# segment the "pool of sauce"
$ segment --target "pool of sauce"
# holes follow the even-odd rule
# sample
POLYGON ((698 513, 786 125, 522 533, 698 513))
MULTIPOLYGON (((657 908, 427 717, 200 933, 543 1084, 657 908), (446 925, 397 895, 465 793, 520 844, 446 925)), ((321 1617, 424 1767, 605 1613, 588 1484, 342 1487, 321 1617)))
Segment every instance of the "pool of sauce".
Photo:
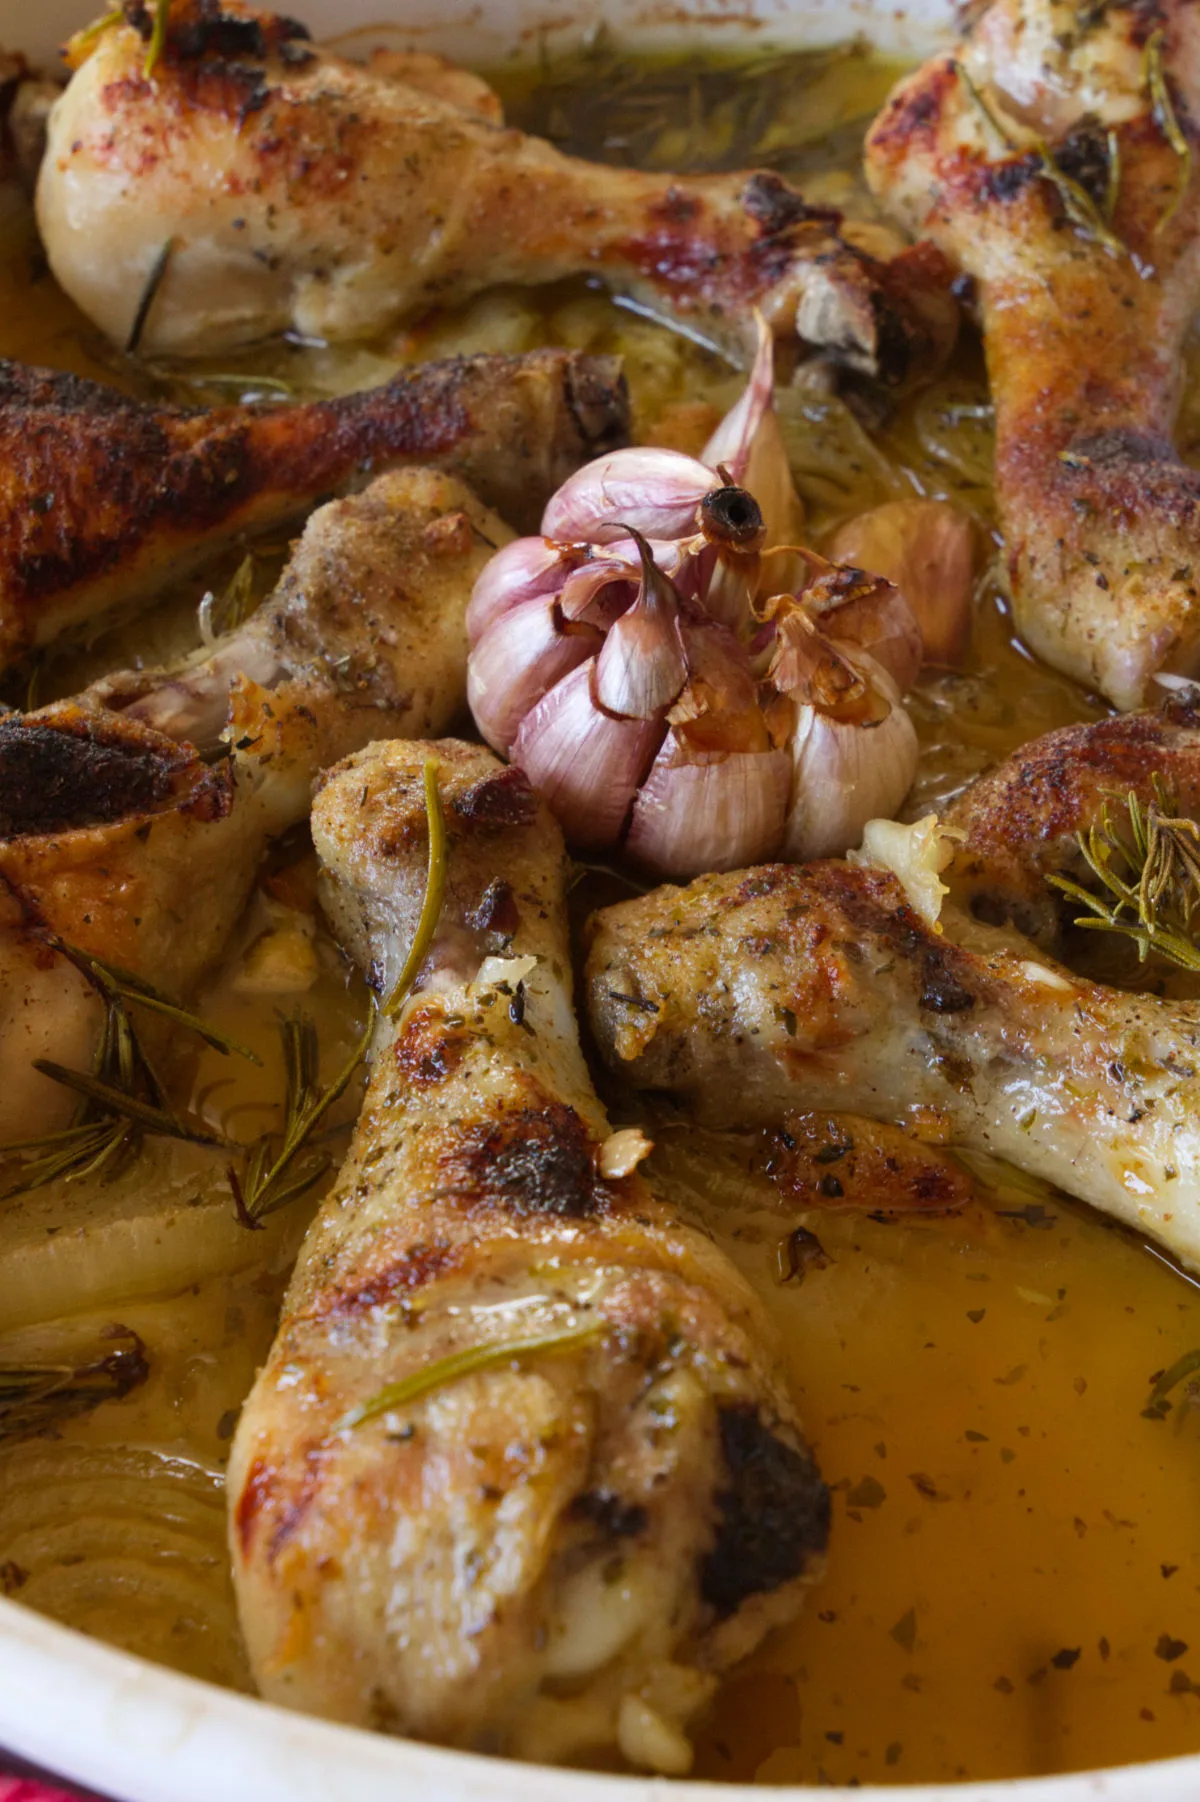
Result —
MULTIPOLYGON (((697 1776, 825 1784, 1014 1776, 1162 1757, 1200 1747, 1200 1396, 1183 1382, 1165 1419, 1146 1409, 1154 1376, 1200 1342, 1200 1291, 1155 1254, 1063 1198, 995 1168, 979 1175, 976 1198, 951 1216, 906 1218, 794 1203, 765 1175, 755 1145, 664 1127, 653 1163, 670 1194, 709 1225, 772 1307, 809 1436, 835 1498, 829 1568, 801 1618, 732 1676, 697 1734, 697 1776), (803 1224, 825 1254, 782 1282, 779 1247, 803 1224)), ((63 1424, 57 1436, 0 1445, 0 1590, 176 1668, 246 1688, 225 1560, 219 1481, 240 1402, 269 1342, 287 1268, 320 1190, 255 1234, 238 1225, 222 1159, 192 1147, 158 1146, 113 1185, 57 1184, 0 1205, 0 1364, 66 1359, 117 1322, 144 1341, 151 1376, 127 1397, 63 1424)), ((275 344, 218 366, 141 368, 106 347, 45 273, 24 204, 0 191, 0 352, 150 393, 208 402, 261 392, 334 393, 385 379, 399 364, 451 352, 560 343, 625 355, 639 436, 697 450, 741 382, 716 356, 580 283, 532 294, 508 289, 370 344, 328 351, 275 344)), ((897 72, 859 47, 733 64, 694 58, 633 61, 602 40, 576 60, 498 77, 511 117, 579 152, 660 167, 772 164, 857 218, 873 216, 856 168, 863 127, 897 72)), ((947 374, 888 413, 864 398, 844 400, 802 368, 778 402, 815 544, 841 520, 881 500, 922 493, 959 500, 993 544, 989 409, 978 345, 967 342, 947 374)), ((196 1007, 261 1052, 261 1068, 206 1052, 181 1062, 173 1081, 196 1109, 246 1138, 278 1119, 282 1079, 276 1013, 301 1008, 316 1022, 329 1070, 342 1060, 361 1019, 362 991, 318 927, 314 960, 290 993, 254 988, 255 947, 280 921, 267 899, 312 914, 312 856, 299 839, 276 859, 243 932, 196 1007)), ((925 673, 909 702, 924 747, 913 815, 1031 736, 1100 711, 1097 701, 1033 662, 1015 641, 996 580, 983 578, 965 667, 925 673)), ((195 605, 204 583, 165 596, 157 612, 57 652, 35 672, 40 695, 66 694, 107 666, 160 660, 196 642, 195 605)), ((257 563, 264 589, 284 554, 276 544, 257 563)), ((1200 411, 1188 400, 1183 441, 1200 440, 1200 411)))

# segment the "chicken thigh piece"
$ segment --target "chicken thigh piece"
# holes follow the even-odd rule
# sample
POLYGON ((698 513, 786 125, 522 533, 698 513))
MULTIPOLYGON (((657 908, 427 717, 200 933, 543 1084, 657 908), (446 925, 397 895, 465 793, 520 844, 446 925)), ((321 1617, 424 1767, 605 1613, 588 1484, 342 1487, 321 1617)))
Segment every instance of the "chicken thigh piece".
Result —
POLYGON ((992 923, 1010 922, 1049 952, 1059 950, 1064 920, 1078 917, 1081 907, 1048 883, 1054 874, 1096 889, 1078 840, 1101 822, 1105 809, 1128 837, 1127 799, 1131 794, 1144 809, 1156 804, 1162 811, 1200 825, 1200 689, 1168 693, 1157 709, 1058 728, 1026 744, 955 797, 941 818, 953 853, 942 875, 954 902, 992 923))
POLYGON ((996 491, 1017 625, 1038 655, 1127 710, 1145 703, 1149 678, 1160 667, 1190 673, 1200 665, 1200 474, 1182 463, 1171 440, 1182 383, 1181 348, 1200 299, 1200 16, 1188 0, 1079 7, 1064 0, 993 0, 959 49, 935 57, 896 89, 867 137, 867 172, 876 195, 909 230, 928 235, 976 285, 996 417, 996 491))
POLYGON ((558 827, 520 774, 477 746, 373 744, 326 778, 312 812, 329 916, 344 944, 386 996, 405 962, 425 895, 428 835, 423 766, 437 766, 447 843, 445 900, 432 948, 400 1013, 378 1018, 367 1096, 347 1161, 305 1241, 271 1354, 241 1415, 227 1479, 232 1555, 244 1635, 258 1685, 269 1699, 346 1722, 545 1761, 619 1749, 632 1763, 679 1774, 691 1759, 683 1727, 724 1669, 800 1608, 804 1587, 822 1568, 829 1498, 801 1438, 758 1301, 709 1240, 674 1216, 637 1172, 641 1134, 610 1131, 582 1060, 573 1013, 566 905, 569 866, 558 827))
POLYGON ((570 472, 599 452, 625 440, 629 401, 617 360, 550 350, 519 357, 481 356, 423 366, 373 390, 300 406, 234 406, 213 411, 148 406, 76 377, 0 361, 0 668, 79 622, 150 600, 166 581, 181 578, 244 534, 267 530, 294 518, 329 493, 361 485, 383 467, 406 463, 449 467, 516 526, 534 530, 545 502, 570 472))
POLYGON ((973 948, 955 942, 956 922, 943 911, 944 934, 926 926, 892 873, 834 861, 701 878, 686 889, 664 888, 596 915, 586 977, 590 1020, 603 1056, 624 1083, 677 1096, 708 1126, 777 1125, 788 1110, 829 1108, 918 1125, 953 1143, 991 1153, 1050 1182, 1161 1243, 1193 1270, 1200 1267, 1200 1006, 1102 988, 1046 963, 1034 946, 965 922, 973 948))
POLYGON ((296 22, 232 4, 179 0, 172 6, 164 54, 147 78, 147 30, 118 24, 97 37, 54 112, 37 194, 38 223, 54 274, 70 295, 118 344, 124 342, 149 274, 169 239, 172 249, 140 342, 149 353, 206 354, 290 328, 328 340, 363 338, 499 283, 539 284, 577 274, 595 276, 747 358, 753 353, 755 306, 781 335, 795 333, 851 367, 895 383, 930 371, 953 344, 957 317, 941 255, 926 247, 878 260, 838 234, 839 214, 809 206, 777 176, 762 173, 690 178, 647 174, 575 160, 502 124, 411 65, 362 67, 312 47, 296 22))
POLYGON ((244 907, 266 844, 308 813, 313 779, 323 767, 379 734, 421 734, 445 729, 465 707, 466 609, 475 578, 508 531, 456 478, 433 471, 389 472, 360 495, 328 504, 310 519, 276 593, 243 628, 186 671, 136 675, 138 698, 124 712, 106 710, 99 692, 0 722, 0 1140, 22 1139, 58 1127, 71 1109, 68 1092, 32 1068, 33 1057, 47 1057, 74 1069, 88 1069, 101 1011, 80 970, 57 944, 122 967, 176 997, 185 997, 218 958, 244 907), (178 740, 193 726, 205 740, 228 721, 231 753, 211 766, 178 740))

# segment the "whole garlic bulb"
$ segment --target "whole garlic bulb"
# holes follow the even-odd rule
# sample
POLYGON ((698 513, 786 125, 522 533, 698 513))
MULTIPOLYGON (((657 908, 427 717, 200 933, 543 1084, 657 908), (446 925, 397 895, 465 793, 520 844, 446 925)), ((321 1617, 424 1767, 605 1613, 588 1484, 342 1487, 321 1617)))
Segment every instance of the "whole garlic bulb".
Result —
POLYGON ((522 768, 559 819, 570 844, 595 854, 623 850, 650 873, 681 879, 773 858, 830 855, 857 844, 866 820, 894 812, 916 773, 916 738, 900 700, 921 662, 921 637, 904 599, 888 581, 841 568, 776 536, 801 517, 772 406, 771 341, 765 330, 747 390, 715 433, 703 460, 649 447, 611 453, 571 476, 546 507, 542 537, 519 540, 497 553, 479 578, 470 605, 468 695, 477 726, 490 745, 522 768), (799 594, 771 594, 772 550, 779 543, 807 577, 799 594), (749 468, 770 500, 771 519, 743 482, 749 468))

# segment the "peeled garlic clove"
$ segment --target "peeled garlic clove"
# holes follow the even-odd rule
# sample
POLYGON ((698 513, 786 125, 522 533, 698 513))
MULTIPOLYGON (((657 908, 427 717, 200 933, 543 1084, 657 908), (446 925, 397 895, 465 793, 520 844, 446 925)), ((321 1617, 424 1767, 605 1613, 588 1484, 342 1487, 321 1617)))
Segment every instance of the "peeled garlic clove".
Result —
POLYGON ((697 507, 715 483, 708 466, 681 453, 647 447, 634 447, 610 453, 584 466, 567 480, 546 505, 541 531, 550 538, 603 544, 628 537, 630 526, 648 538, 679 539, 695 531, 697 507))
POLYGON ((538 596, 549 596, 561 589, 571 573, 587 556, 586 547, 555 544, 543 537, 527 537, 512 541, 493 555, 477 578, 467 610, 466 620, 469 644, 474 645, 496 617, 510 608, 538 596))
POLYGON ((922 500, 889 502, 844 524, 835 535, 829 554, 835 561, 854 564, 886 578, 900 588, 921 630, 925 661, 955 666, 961 661, 969 641, 975 572, 977 534, 972 518, 949 502, 922 500))
POLYGON ((546 694, 524 719, 512 749, 512 759, 557 817, 569 842, 583 849, 602 851, 616 848, 636 792, 666 732, 661 720, 616 719, 597 705, 592 692, 592 662, 575 669, 546 694))
POLYGON ((883 714, 870 723, 847 723, 808 705, 799 706, 791 742, 792 786, 781 855, 791 861, 838 856, 860 843, 867 820, 894 815, 915 779, 919 750, 915 730, 888 675, 877 669, 868 673, 883 714))
POLYGON ((595 654, 601 643, 601 633, 586 626, 566 627, 553 601, 534 597, 497 617, 471 651, 468 663, 467 692, 472 715, 484 739, 502 756, 508 756, 520 725, 526 715, 558 681, 595 654))
POLYGON ((625 851, 654 877, 687 880, 705 872, 739 868, 777 856, 784 827, 791 773, 789 756, 782 750, 690 753, 673 732, 663 747, 636 799, 625 851))

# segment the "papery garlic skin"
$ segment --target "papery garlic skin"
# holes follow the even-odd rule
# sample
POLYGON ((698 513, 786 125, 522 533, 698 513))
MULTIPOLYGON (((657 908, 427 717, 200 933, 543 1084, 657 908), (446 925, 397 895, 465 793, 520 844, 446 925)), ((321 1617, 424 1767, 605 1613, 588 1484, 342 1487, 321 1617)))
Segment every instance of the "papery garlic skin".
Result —
POLYGON ((555 540, 605 544, 627 536, 630 527, 648 538, 680 539, 696 531, 696 511, 704 497, 718 482, 711 468, 684 453, 635 446, 596 459, 570 476, 548 503, 542 518, 542 535, 555 540))
POLYGON ((790 744, 792 763, 792 792, 780 854, 788 862, 842 855, 860 842, 868 820, 895 814, 911 787, 917 771, 919 748, 915 730, 891 678, 877 666, 867 672, 874 695, 886 710, 875 721, 845 722, 810 705, 800 705, 790 744))
POLYGON ((621 719, 597 705, 593 692, 594 660, 577 668, 551 688, 524 719, 512 747, 512 759, 558 819, 569 842, 589 851, 609 851, 618 847, 638 789, 649 769, 667 728, 661 719, 621 719))
POLYGON ((664 745, 636 799, 624 851, 641 867, 656 878, 687 880, 702 872, 730 870, 762 862, 777 855, 784 826, 791 780, 791 762, 786 750, 774 749, 761 752, 715 751, 683 756, 672 736, 664 745))
POLYGON ((494 621, 511 608, 538 597, 551 597, 560 590, 569 575, 587 556, 585 547, 559 545, 539 536, 515 539, 500 549, 488 562, 476 580, 466 615, 468 641, 473 647, 494 621))
POLYGON ((467 694, 473 718, 484 740, 499 754, 508 757, 523 720, 550 689, 596 652, 602 641, 600 631, 582 626, 567 628, 555 601, 535 596, 497 617, 475 646, 468 661, 467 694))
POLYGON ((957 667, 964 657, 970 637, 972 601, 975 587, 978 534, 972 518, 950 502, 914 499, 887 503, 845 523, 834 536, 829 553, 834 562, 855 564, 894 583, 904 596, 920 628, 925 662, 957 667))

